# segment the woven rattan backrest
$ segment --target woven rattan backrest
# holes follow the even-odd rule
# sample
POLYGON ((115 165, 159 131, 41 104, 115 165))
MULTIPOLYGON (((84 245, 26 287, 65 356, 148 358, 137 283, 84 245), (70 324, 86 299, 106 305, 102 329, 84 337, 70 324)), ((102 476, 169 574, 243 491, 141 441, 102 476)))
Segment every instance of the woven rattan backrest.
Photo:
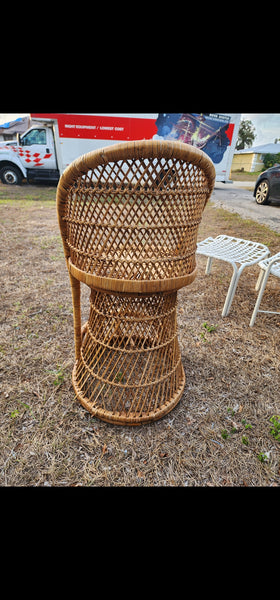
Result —
POLYGON ((139 282, 166 280, 173 280, 193 273, 195 269, 195 255, 198 229, 204 207, 214 187, 215 171, 213 164, 207 155, 191 146, 177 142, 142 141, 118 144, 91 152, 74 161, 65 171, 59 182, 57 196, 58 215, 64 246, 65 256, 78 271, 96 277, 96 281, 123 280, 127 282, 125 290, 136 291, 134 282, 139 282))

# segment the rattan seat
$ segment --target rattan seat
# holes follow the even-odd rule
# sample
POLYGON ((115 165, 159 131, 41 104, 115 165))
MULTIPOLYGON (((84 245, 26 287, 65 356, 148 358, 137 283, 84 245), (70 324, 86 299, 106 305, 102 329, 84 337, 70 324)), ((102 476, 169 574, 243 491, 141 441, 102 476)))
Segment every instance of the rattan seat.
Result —
POLYGON ((72 291, 74 317, 75 361, 72 380, 78 400, 94 415, 110 423, 137 425, 157 419, 169 412, 181 398, 185 383, 185 377, 178 343, 176 313, 178 289, 191 283, 196 275, 196 254, 197 232, 204 208, 214 186, 215 170, 212 162, 206 154, 191 146, 177 142, 149 140, 116 144, 85 154, 69 165, 61 177, 57 189, 57 212, 72 291), (91 290, 88 322, 81 328, 80 293, 80 282, 85 283, 91 290))

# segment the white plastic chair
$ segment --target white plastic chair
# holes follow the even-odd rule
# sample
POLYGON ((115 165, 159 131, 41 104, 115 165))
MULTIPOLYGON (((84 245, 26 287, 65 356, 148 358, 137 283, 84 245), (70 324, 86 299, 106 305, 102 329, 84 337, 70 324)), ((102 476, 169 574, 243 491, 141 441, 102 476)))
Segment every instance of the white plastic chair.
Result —
POLYGON ((210 275, 213 258, 222 260, 231 264, 233 268, 233 275, 228 290, 222 313, 222 317, 227 316, 231 306, 238 282, 244 268, 258 263, 270 254, 268 247, 260 243, 233 237, 226 235, 220 235, 215 238, 209 237, 197 244, 197 254, 203 255, 208 257, 205 274, 210 275))
POLYGON ((268 278, 270 274, 280 278, 280 252, 272 256, 261 261, 259 264, 261 270, 259 276, 255 289, 259 292, 250 323, 250 328, 254 325, 257 314, 259 312, 270 314, 280 314, 279 312, 264 310, 260 310, 259 308, 266 285, 268 278))

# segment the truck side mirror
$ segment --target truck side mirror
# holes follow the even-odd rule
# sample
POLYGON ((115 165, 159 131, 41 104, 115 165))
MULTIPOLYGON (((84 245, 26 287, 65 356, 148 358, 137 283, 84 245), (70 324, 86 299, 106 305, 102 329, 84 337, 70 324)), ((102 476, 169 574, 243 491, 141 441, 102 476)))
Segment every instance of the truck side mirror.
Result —
POLYGON ((17 133, 17 141, 18 145, 22 145, 21 142, 21 138, 19 133, 17 133))

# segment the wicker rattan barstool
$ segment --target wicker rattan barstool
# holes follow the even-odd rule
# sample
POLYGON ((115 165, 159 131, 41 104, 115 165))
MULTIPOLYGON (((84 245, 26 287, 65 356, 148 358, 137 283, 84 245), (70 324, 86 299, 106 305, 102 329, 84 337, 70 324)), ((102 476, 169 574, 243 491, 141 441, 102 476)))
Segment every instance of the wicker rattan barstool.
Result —
POLYGON ((74 314, 75 360, 72 380, 77 397, 84 407, 97 417, 110 423, 137 425, 161 418, 177 404, 183 393, 185 378, 177 336, 176 308, 177 304, 177 290, 191 283, 196 275, 195 255, 198 229, 204 207, 214 187, 215 170, 212 162, 205 153, 189 145, 177 142, 149 140, 116 144, 83 155, 67 167, 60 179, 57 191, 57 203, 58 217, 71 284, 74 314), (91 288, 89 319, 81 328, 80 281, 91 288))

